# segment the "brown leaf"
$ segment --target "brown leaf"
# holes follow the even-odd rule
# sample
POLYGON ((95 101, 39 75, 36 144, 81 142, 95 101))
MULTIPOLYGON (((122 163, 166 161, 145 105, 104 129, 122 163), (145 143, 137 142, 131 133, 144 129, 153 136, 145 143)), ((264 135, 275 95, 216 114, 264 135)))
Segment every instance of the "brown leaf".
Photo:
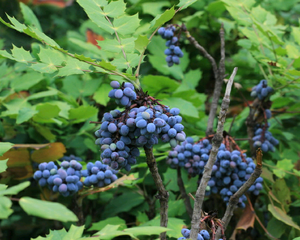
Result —
POLYGON ((48 147, 37 150, 33 152, 31 156, 32 160, 38 163, 54 161, 58 160, 58 159, 63 157, 65 152, 66 152, 65 146, 60 142, 56 142, 54 143, 50 143, 48 147))
POLYGON ((33 171, 30 160, 30 154, 28 150, 26 149, 12 149, 4 153, 4 154, 0 159, 1 160, 9 159, 7 163, 8 168, 7 168, 6 172, 8 173, 7 177, 11 177, 15 179, 19 180, 31 177, 33 173, 33 171))
POLYGON ((236 235, 239 229, 240 230, 246 230, 251 227, 253 228, 255 219, 255 213, 251 208, 249 204, 247 204, 242 215, 239 220, 233 233, 231 237, 230 238, 231 240, 235 240, 236 239, 236 235))

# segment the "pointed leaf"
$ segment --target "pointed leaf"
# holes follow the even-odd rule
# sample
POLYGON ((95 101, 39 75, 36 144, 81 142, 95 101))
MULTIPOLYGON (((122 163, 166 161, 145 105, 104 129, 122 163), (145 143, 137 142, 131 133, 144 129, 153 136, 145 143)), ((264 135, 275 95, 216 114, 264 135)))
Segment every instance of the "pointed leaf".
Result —
POLYGON ((26 5, 24 3, 20 2, 20 5, 23 16, 26 24, 30 26, 34 27, 41 31, 42 31, 42 29, 39 22, 37 18, 34 14, 32 10, 26 5))
POLYGON ((11 210, 12 203, 10 199, 6 197, 2 196, 0 196, 0 210, 1 214, 0 215, 0 219, 7 219, 13 212, 12 208, 11 210))
POLYGON ((74 213, 68 209, 63 205, 59 203, 48 202, 35 199, 28 197, 22 197, 19 202, 20 205, 27 214, 30 215, 37 216, 42 218, 56 220, 64 222, 73 221, 73 222, 78 221, 78 219, 74 213))
POLYGON ((2 155, 9 150, 10 149, 11 149, 14 144, 7 142, 0 142, 0 156, 4 156, 2 155))
POLYGON ((145 50, 149 42, 149 40, 146 35, 139 35, 137 39, 135 41, 135 49, 136 49, 141 53, 145 50))
POLYGON ((128 16, 129 15, 124 15, 120 17, 115 19, 113 23, 114 27, 114 28, 119 34, 124 35, 133 34, 135 31, 138 26, 139 28, 139 23, 140 21, 138 17, 138 14, 134 14, 136 15, 128 16))
POLYGON ((0 191, 0 195, 15 195, 19 193, 21 191, 26 188, 30 185, 30 182, 28 181, 21 183, 15 186, 8 188, 4 190, 0 191))
POLYGON ((0 163, 0 173, 4 172, 5 170, 6 172, 7 167, 7 163, 8 159, 4 160, 1 160, 0 163))
POLYGON ((150 28, 156 28, 162 25, 168 21, 172 19, 175 14, 175 11, 173 6, 171 9, 167 10, 163 13, 162 14, 158 15, 151 21, 150 28))

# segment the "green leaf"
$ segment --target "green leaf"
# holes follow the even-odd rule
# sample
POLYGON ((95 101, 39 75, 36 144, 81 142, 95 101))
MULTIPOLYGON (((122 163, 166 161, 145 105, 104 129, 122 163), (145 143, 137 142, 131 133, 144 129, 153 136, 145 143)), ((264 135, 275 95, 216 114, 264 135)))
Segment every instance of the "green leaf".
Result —
POLYGON ((172 4, 170 2, 166 1, 161 1, 159 2, 155 2, 155 4, 152 3, 154 2, 144 2, 142 5, 143 13, 146 14, 153 15, 151 16, 155 17, 163 12, 162 8, 164 7, 168 7, 172 4))
POLYGON ((20 5, 21 9, 25 22, 25 24, 30 26, 34 28, 36 28, 41 31, 42 31, 42 29, 39 22, 37 18, 34 14, 32 10, 26 5, 24 3, 20 2, 20 5))
POLYGON ((176 5, 181 8, 181 10, 185 9, 194 3, 198 1, 196 0, 180 0, 180 2, 176 5))
POLYGON ((133 34, 135 31, 138 26, 139 28, 139 23, 140 21, 138 17, 138 14, 136 14, 131 16, 125 15, 115 19, 113 23, 114 27, 114 28, 118 33, 122 35, 126 35, 133 34))
POLYGON ((36 238, 32 239, 33 240, 61 240, 67 235, 67 231, 63 228, 64 229, 56 230, 50 230, 49 234, 48 235, 47 234, 45 238, 40 236, 36 238))
POLYGON ((173 92, 177 89, 176 88, 180 86, 179 83, 167 77, 163 76, 148 75, 144 77, 143 77, 142 81, 143 89, 149 92, 152 96, 158 94, 156 93, 169 92, 173 92))
POLYGON ((56 122, 52 119, 56 117, 57 117, 60 111, 59 107, 53 104, 47 103, 43 103, 36 105, 36 111, 38 111, 38 113, 33 116, 33 119, 35 122, 46 123, 56 122))
POLYGON ((128 38, 122 38, 121 41, 121 46, 120 43, 115 39, 107 39, 103 41, 101 41, 101 47, 103 50, 104 51, 115 53, 119 53, 122 51, 122 47, 125 52, 133 52, 134 50, 134 42, 136 38, 132 37, 128 38))
POLYGON ((197 118, 199 117, 197 108, 190 102, 187 101, 181 98, 169 97, 171 98, 164 99, 162 102, 162 104, 169 106, 170 108, 174 108, 175 107, 180 109, 180 114, 183 115, 190 117, 197 118))
POLYGON ((60 52, 54 49, 50 48, 46 48, 40 47, 40 51, 38 54, 39 57, 41 62, 46 63, 51 66, 61 65, 65 60, 66 62, 66 57, 60 52))
POLYGON ((0 142, 0 156, 3 156, 4 153, 11 149, 14 144, 7 142, 0 142))
POLYGON ((59 68, 59 70, 56 76, 67 76, 75 74, 84 74, 84 70, 89 70, 90 65, 88 64, 73 58, 69 58, 66 62, 66 66, 59 68))
POLYGON ((13 58, 14 57, 16 61, 21 62, 22 62, 26 63, 34 60, 34 59, 31 55, 29 51, 24 50, 21 46, 21 48, 19 48, 13 45, 13 49, 11 50, 12 54, 13 58))
POLYGON ((11 210, 12 203, 10 199, 6 197, 2 196, 0 196, 0 210, 1 214, 0 215, 0 219, 7 219, 13 212, 12 208, 11 210))
POLYGON ((56 220, 64 222, 72 221, 74 222, 78 221, 78 219, 74 213, 68 209, 63 205, 59 203, 48 202, 35 199, 28 197, 22 197, 19 202, 20 205, 27 214, 30 215, 37 216, 45 219, 49 219, 56 220))
POLYGON ((300 227, 294 222, 293 221, 291 217, 289 216, 279 208, 270 204, 268 205, 268 209, 272 214, 275 218, 282 222, 283 222, 288 225, 299 230, 300 230, 300 227))
POLYGON ((51 141, 55 141, 56 140, 56 136, 52 133, 49 127, 40 125, 41 124, 33 124, 34 127, 37 132, 41 134, 44 138, 51 142, 51 141))
POLYGON ((30 185, 30 182, 28 181, 21 183, 15 186, 8 188, 4 190, 0 191, 0 195, 15 195, 19 193, 21 191, 26 188, 30 185))
POLYGON ((27 90, 40 82, 44 79, 44 76, 40 73, 35 72, 31 71, 31 72, 23 74, 21 77, 16 78, 12 80, 11 87, 16 91, 27 90))
POLYGON ((58 92, 56 89, 52 88, 51 90, 47 91, 43 91, 33 94, 26 99, 29 100, 33 100, 41 98, 45 98, 49 96, 56 96, 58 92))
POLYGON ((0 173, 4 172, 5 170, 6 172, 7 166, 7 161, 10 159, 5 159, 7 160, 1 160, 0 163, 0 173))
POLYGON ((137 49, 141 54, 144 51, 147 46, 149 42, 149 40, 146 35, 139 35, 137 39, 135 41, 135 49, 137 49))
POLYGON ((297 59, 299 57, 300 53, 300 51, 293 45, 287 45, 286 48, 288 57, 293 59, 297 59))
POLYGON ((292 160, 286 159, 282 159, 284 160, 277 161, 276 167, 277 168, 273 170, 273 172, 277 177, 281 178, 285 176, 286 174, 285 170, 286 171, 291 171, 294 167, 294 163, 293 165, 292 160))
POLYGON ((102 229, 107 225, 109 224, 112 225, 116 225, 120 226, 119 229, 120 230, 122 230, 126 228, 126 221, 116 216, 114 217, 108 218, 104 220, 98 221, 100 222, 94 223, 93 222, 92 227, 89 228, 88 231, 92 231, 96 230, 98 231, 102 229))
POLYGON ((71 225, 71 226, 68 232, 64 237, 62 240, 73 240, 78 239, 82 236, 85 226, 77 226, 71 225))
POLYGON ((276 219, 277 218, 272 218, 268 223, 267 228, 268 232, 273 236, 277 238, 280 238, 285 231, 287 227, 287 225, 286 225, 282 222, 276 219))
POLYGON ((276 179, 275 183, 273 184, 272 191, 277 198, 282 204, 286 205, 286 206, 290 204, 291 201, 290 190, 287 185, 284 179, 276 179))
POLYGON ((70 109, 69 114, 69 119, 73 121, 73 123, 81 122, 85 121, 89 118, 94 116, 97 115, 98 109, 92 106, 81 106, 79 107, 74 109, 70 109))
MULTIPOLYGON (((158 15, 152 20, 150 24, 150 28, 156 28, 162 25, 168 21, 172 19, 175 14, 175 11, 173 6, 171 9, 167 10, 163 13, 158 15)), ((194 1, 196 0, 192 0, 194 1)))
POLYGON ((36 71, 38 72, 45 73, 53 73, 58 70, 57 69, 54 65, 42 63, 35 63, 30 66, 30 68, 31 68, 36 71))
POLYGON ((300 43, 300 31, 299 27, 291 27, 292 29, 292 34, 295 40, 299 45, 300 43))
POLYGON ((102 105, 107 106, 107 104, 110 100, 109 96, 108 98, 108 93, 110 92, 111 88, 109 84, 102 84, 94 94, 93 99, 98 103, 102 105))
POLYGON ((103 7, 103 13, 101 14, 111 17, 117 17, 123 15, 125 11, 126 7, 126 5, 123 0, 119 0, 119 1, 110 2, 109 4, 103 7))
POLYGON ((195 70, 191 70, 187 73, 184 76, 184 78, 180 86, 176 89, 176 93, 179 92, 190 90, 194 90, 198 84, 202 76, 202 74, 201 70, 197 70, 199 69, 195 70))

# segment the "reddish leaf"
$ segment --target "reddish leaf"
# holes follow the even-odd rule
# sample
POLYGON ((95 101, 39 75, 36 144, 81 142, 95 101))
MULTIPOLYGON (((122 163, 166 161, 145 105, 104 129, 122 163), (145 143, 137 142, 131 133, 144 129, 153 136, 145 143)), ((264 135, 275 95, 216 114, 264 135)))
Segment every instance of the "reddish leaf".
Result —
POLYGON ((97 40, 99 41, 103 41, 105 39, 102 36, 97 34, 90 29, 87 29, 86 34, 87 42, 92 44, 96 46, 98 46, 96 47, 100 49, 102 48, 98 45, 97 40))
POLYGON ((63 157, 65 152, 66 152, 65 146, 61 143, 59 142, 55 142, 57 143, 50 143, 48 147, 37 150, 33 152, 31 156, 32 160, 38 163, 53 161, 55 161, 63 157))

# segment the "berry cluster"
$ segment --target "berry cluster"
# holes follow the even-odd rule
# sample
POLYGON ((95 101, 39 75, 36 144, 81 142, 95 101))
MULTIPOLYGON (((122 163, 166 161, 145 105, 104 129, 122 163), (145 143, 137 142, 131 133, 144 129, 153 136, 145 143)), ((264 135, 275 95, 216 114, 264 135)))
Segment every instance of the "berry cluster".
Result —
MULTIPOLYGON (((208 240, 210 239, 210 235, 208 231, 206 230, 201 230, 199 234, 198 232, 197 240, 208 240)), ((190 237, 190 230, 185 228, 184 227, 181 231, 181 235, 182 233, 183 237, 178 238, 178 240, 189 239, 190 237)))
MULTIPOLYGON (((224 144, 221 144, 218 152, 216 161, 212 169, 212 174, 206 190, 206 195, 210 195, 212 193, 217 194, 217 193, 221 194, 223 201, 227 203, 232 195, 246 182, 255 168, 255 164, 252 159, 247 157, 246 154, 242 154, 239 150, 235 150, 231 151, 227 149, 224 144)), ((208 139, 203 140, 195 143, 192 138, 188 137, 181 145, 177 145, 173 150, 169 152, 167 163, 169 163, 172 168, 183 167, 186 169, 191 176, 198 176, 202 177, 204 167, 209 158, 210 150, 212 147, 208 139)), ((251 192, 257 196, 262 188, 262 178, 258 178, 254 184, 249 188, 248 192, 251 192)), ((243 195, 239 200, 238 207, 244 208, 245 206, 246 197, 243 195)))
POLYGON ((100 129, 95 132, 96 137, 98 137, 95 143, 101 146, 102 151, 101 156, 103 163, 108 165, 115 170, 123 168, 128 171, 131 169, 131 165, 136 164, 136 159, 139 155, 139 147, 151 148, 158 143, 158 139, 160 139, 164 142, 169 142, 172 147, 177 146, 177 141, 181 142, 185 140, 185 134, 183 131, 184 127, 181 123, 182 119, 179 115, 180 110, 177 108, 170 109, 169 107, 159 104, 155 99, 142 93, 140 93, 137 100, 131 107, 122 112, 118 110, 114 110, 104 114, 100 129))
POLYGON ((95 164, 94 164, 90 162, 87 164, 87 169, 81 171, 83 177, 86 177, 83 183, 84 183, 85 186, 89 187, 91 186, 100 187, 100 188, 110 184, 118 179, 119 178, 115 175, 118 171, 113 170, 109 169, 108 165, 103 164, 99 161, 96 161, 95 164))
POLYGON ((131 101, 136 99, 137 96, 134 90, 134 88, 133 84, 126 82, 122 84, 122 87, 118 81, 112 81, 110 84, 110 85, 113 89, 110 91, 108 96, 116 100, 117 104, 120 104, 127 107, 131 105, 131 101))
POLYGON ((263 124, 257 126, 255 131, 254 136, 252 139, 254 142, 253 146, 256 148, 261 148, 263 152, 267 152, 270 151, 274 152, 275 151, 275 147, 274 146, 279 144, 279 141, 273 137, 271 132, 268 131, 269 126, 265 124, 263 124))
POLYGON ((166 46, 168 47, 164 52, 166 56, 167 54, 166 61, 169 67, 173 66, 173 64, 178 64, 180 63, 180 59, 179 58, 183 57, 183 53, 179 46, 175 46, 178 45, 178 39, 175 35, 174 37, 174 33, 176 29, 174 26, 171 26, 167 27, 163 27, 159 28, 158 32, 161 36, 163 38, 169 40, 166 42, 166 46))
POLYGON ((58 160, 60 161, 63 162, 61 161, 66 161, 70 162, 71 160, 82 161, 83 161, 80 157, 76 157, 76 156, 71 154, 70 156, 65 156, 58 160))
POLYGON ((39 185, 43 187, 47 185, 49 189, 50 189, 54 192, 58 192, 65 197, 72 195, 80 190, 83 186, 81 180, 80 182, 82 165, 75 160, 71 160, 70 162, 64 161, 60 164, 61 168, 57 169, 57 166, 52 162, 46 163, 46 162, 39 164, 38 169, 34 174, 34 179, 39 181, 39 185))
POLYGON ((258 97, 259 100, 262 100, 268 96, 268 94, 272 93, 273 92, 273 88, 269 87, 267 84, 267 80, 264 79, 260 81, 260 83, 252 88, 251 96, 254 97, 258 97))

